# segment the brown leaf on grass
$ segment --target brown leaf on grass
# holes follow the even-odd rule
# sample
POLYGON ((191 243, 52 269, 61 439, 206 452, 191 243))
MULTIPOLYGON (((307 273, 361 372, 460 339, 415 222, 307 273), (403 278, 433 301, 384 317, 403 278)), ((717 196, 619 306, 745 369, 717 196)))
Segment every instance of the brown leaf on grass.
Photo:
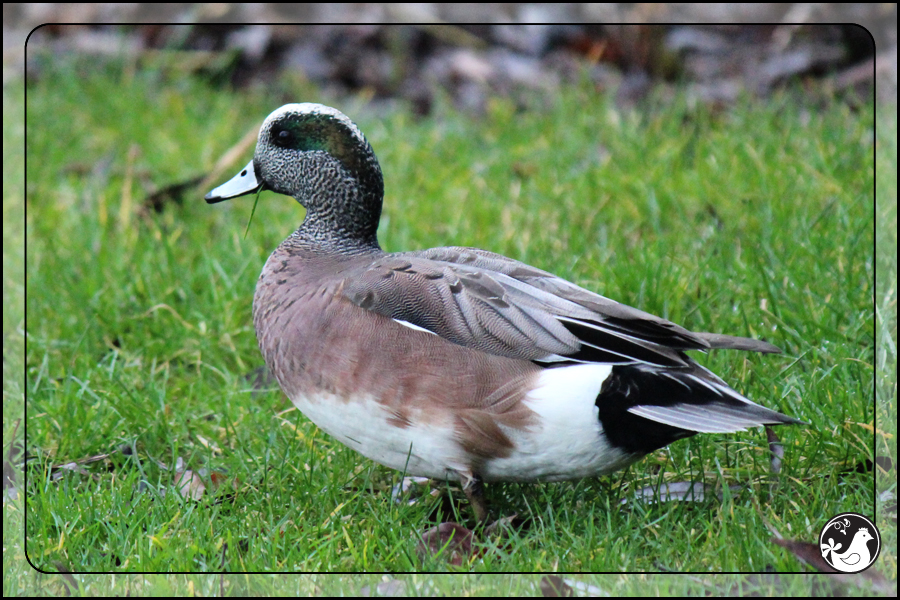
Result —
POLYGON ((206 492, 217 493, 225 492, 229 489, 238 490, 239 480, 218 472, 213 472, 207 477, 204 468, 198 472, 187 470, 176 472, 174 484, 183 497, 200 500, 206 492))
POLYGON ((541 592, 543 597, 574 597, 574 589, 563 580, 563 578, 557 575, 549 575, 542 577, 540 583, 541 592))
MULTIPOLYGON (((209 486, 211 490, 217 493, 230 489, 237 491, 240 485, 240 480, 236 477, 230 477, 226 474, 214 471, 209 474, 209 486)), ((200 473, 204 473, 202 469, 200 473)))
POLYGON ((505 537, 508 533, 510 529, 520 529, 526 524, 526 520, 518 516, 518 514, 514 514, 507 517, 501 518, 491 523, 484 528, 484 537, 490 537, 495 535, 499 537, 505 537))
POLYGON ((841 573, 829 565, 822 556, 820 548, 817 544, 795 540, 774 537, 770 540, 778 545, 787 549, 803 563, 820 572, 833 574, 829 577, 834 582, 863 589, 870 588, 882 594, 896 597, 897 593, 896 582, 890 582, 882 574, 871 567, 861 572, 852 574, 841 573))
MULTIPOLYGON (((229 476, 224 473, 215 471, 211 472, 205 468, 196 471, 185 468, 185 462, 183 458, 177 457, 174 468, 175 473, 174 486, 183 497, 200 500, 206 492, 221 494, 231 489, 236 491, 240 484, 238 478, 229 476)), ((161 465, 165 470, 169 470, 167 466, 161 465)))
POLYGON ((184 497, 196 500, 200 500, 205 492, 206 486, 201 476, 190 470, 176 472, 174 483, 180 494, 184 497))
POLYGON ((771 541, 778 545, 787 549, 804 563, 821 572, 828 573, 840 573, 825 561, 817 544, 799 541, 797 540, 781 539, 772 537, 771 541))
POLYGON ((424 532, 416 549, 418 555, 423 559, 431 555, 440 555, 452 565, 459 566, 466 562, 473 553, 473 543, 475 539, 472 531, 457 523, 445 522, 424 532))

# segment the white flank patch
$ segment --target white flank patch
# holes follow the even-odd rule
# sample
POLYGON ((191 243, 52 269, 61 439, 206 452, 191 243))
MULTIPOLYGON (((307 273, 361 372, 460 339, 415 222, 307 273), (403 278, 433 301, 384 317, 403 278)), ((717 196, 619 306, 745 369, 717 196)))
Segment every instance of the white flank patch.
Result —
POLYGON ((375 401, 371 396, 362 395, 346 399, 323 392, 311 397, 292 398, 293 404, 321 429, 339 441, 374 461, 412 476, 420 476, 438 479, 458 479, 458 473, 468 471, 463 450, 455 440, 452 422, 448 419, 445 423, 435 422, 432 415, 429 423, 422 423, 414 412, 409 414, 410 426, 402 427, 390 422, 392 415, 389 409, 375 401))
POLYGON ((540 375, 538 386, 525 397, 525 404, 538 415, 536 424, 528 431, 503 429, 516 446, 510 456, 487 461, 480 473, 485 481, 525 481, 537 479, 548 481, 575 479, 612 472, 628 465, 639 457, 610 446, 603 432, 595 402, 603 383, 612 371, 611 365, 593 364, 580 364, 546 370, 540 375))
POLYGON ((433 332, 429 330, 403 320, 395 319, 391 319, 398 323, 414 330, 425 332, 434 335, 438 335, 433 332))

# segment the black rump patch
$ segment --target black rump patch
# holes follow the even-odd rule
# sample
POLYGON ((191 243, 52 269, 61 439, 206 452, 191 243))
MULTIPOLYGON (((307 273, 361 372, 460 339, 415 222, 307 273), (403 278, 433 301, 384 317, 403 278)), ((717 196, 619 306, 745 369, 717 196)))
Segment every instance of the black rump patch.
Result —
POLYGON ((710 390, 694 388, 681 381, 658 374, 653 369, 635 365, 621 365, 612 367, 612 372, 604 382, 595 403, 599 410, 599 419, 609 443, 625 452, 647 454, 680 439, 691 436, 697 432, 657 422, 628 412, 629 408, 640 405, 670 406, 677 404, 702 404, 704 393, 711 394, 710 390))

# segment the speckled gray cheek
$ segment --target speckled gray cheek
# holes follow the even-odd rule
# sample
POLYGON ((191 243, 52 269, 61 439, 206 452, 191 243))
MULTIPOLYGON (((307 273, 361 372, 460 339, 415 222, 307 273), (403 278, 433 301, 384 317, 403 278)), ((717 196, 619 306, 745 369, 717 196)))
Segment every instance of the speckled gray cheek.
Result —
POLYGON ((319 151, 303 153, 300 160, 290 160, 289 152, 281 151, 270 153, 266 160, 262 176, 275 191, 291 195, 307 209, 305 220, 298 230, 284 242, 284 246, 322 244, 333 250, 361 245, 377 247, 376 233, 381 211, 383 190, 379 171, 369 175, 362 180, 348 170, 342 162, 327 153, 319 151))

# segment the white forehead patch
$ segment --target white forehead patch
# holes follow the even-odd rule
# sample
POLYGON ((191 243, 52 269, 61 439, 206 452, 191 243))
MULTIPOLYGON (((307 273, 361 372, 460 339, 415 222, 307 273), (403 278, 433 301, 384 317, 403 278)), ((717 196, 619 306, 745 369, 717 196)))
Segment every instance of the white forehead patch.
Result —
POLYGON ((327 115, 345 124, 353 133, 361 143, 366 144, 364 136, 357 126, 343 113, 338 110, 331 107, 315 103, 290 103, 282 106, 271 113, 264 121, 261 131, 267 129, 266 125, 270 122, 286 114, 306 114, 327 115))

